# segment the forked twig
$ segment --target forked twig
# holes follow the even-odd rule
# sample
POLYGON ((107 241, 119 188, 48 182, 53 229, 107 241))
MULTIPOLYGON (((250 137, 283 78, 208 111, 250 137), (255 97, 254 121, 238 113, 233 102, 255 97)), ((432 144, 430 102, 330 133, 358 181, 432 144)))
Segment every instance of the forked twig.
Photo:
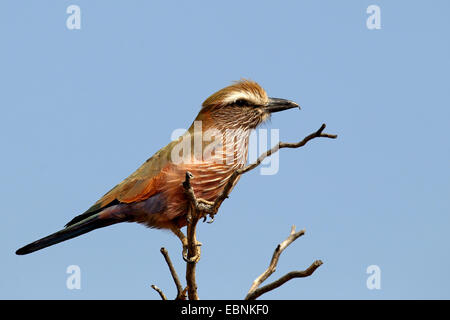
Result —
POLYGON ((280 243, 276 248, 274 252, 268 268, 258 277, 254 281, 245 298, 247 300, 253 300, 265 293, 274 289, 282 285, 286 282, 294 278, 306 277, 312 274, 323 262, 317 259, 309 268, 304 271, 294 271, 290 272, 279 279, 271 283, 259 288, 260 285, 271 275, 275 272, 281 253, 293 242, 297 239, 305 234, 305 229, 295 233, 295 226, 296 225, 292 226, 290 234, 287 239, 280 243))

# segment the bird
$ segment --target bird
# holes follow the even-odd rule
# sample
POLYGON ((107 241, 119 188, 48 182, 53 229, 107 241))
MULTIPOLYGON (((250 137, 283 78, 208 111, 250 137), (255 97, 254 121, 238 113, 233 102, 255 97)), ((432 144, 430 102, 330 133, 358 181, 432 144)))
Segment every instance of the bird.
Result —
MULTIPOLYGON (((252 131, 270 118, 273 113, 300 107, 297 103, 286 99, 269 97, 267 93, 256 81, 241 79, 214 93, 203 102, 199 112, 188 130, 178 138, 158 151, 141 165, 138 169, 108 192, 84 212, 68 222, 63 229, 24 246, 16 251, 16 255, 25 255, 73 238, 94 230, 123 222, 136 222, 151 228, 171 230, 182 242, 186 246, 186 238, 181 230, 187 223, 188 200, 182 185, 188 172, 194 176, 191 185, 197 197, 209 201, 214 201, 223 190, 228 180, 235 170, 243 167, 247 161, 249 138, 252 131)), ((234 186, 239 179, 235 179, 234 186)))

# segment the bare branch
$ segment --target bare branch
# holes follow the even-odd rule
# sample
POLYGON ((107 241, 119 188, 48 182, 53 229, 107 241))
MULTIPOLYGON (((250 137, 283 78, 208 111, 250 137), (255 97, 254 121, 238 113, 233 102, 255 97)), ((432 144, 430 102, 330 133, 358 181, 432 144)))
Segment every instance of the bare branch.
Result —
POLYGON ((295 226, 292 226, 290 236, 285 240, 277 246, 274 252, 268 268, 257 278, 254 281, 249 291, 249 292, 253 291, 260 286, 260 284, 264 282, 271 274, 275 272, 278 261, 280 256, 284 249, 288 246, 300 236, 304 235, 305 231, 306 230, 302 230, 296 233, 295 230, 295 226))
POLYGON ((185 300, 187 295, 183 294, 183 289, 177 273, 173 265, 168 252, 164 247, 160 249, 160 251, 164 257, 166 262, 168 266, 172 277, 176 286, 177 290, 177 295, 175 299, 176 300, 185 300))
POLYGON ((245 299, 248 300, 252 300, 267 292, 279 287, 280 286, 291 279, 301 277, 305 277, 310 275, 323 263, 319 260, 314 262, 307 270, 303 271, 294 271, 289 273, 277 280, 265 286, 258 288, 267 278, 275 272, 281 253, 293 242, 301 236, 305 234, 305 229, 295 233, 295 225, 293 225, 290 234, 287 239, 280 243, 276 248, 273 254, 268 268, 258 277, 254 281, 245 299))
POLYGON ((155 285, 151 285, 151 286, 160 296, 162 300, 167 300, 167 298, 161 289, 159 288, 155 285))
POLYGON ((253 300, 265 293, 273 290, 279 287, 288 281, 295 278, 300 278, 307 277, 313 274, 318 267, 324 263, 320 260, 316 260, 310 267, 303 271, 292 271, 283 276, 277 280, 262 287, 256 289, 252 292, 247 295, 245 299, 248 300, 253 300))
POLYGON ((311 140, 315 138, 322 137, 333 139, 337 139, 337 135, 334 135, 323 133, 323 131, 326 127, 326 124, 322 124, 322 126, 315 132, 311 134, 306 137, 301 141, 296 143, 286 143, 280 142, 275 146, 271 149, 265 152, 253 163, 239 170, 241 174, 245 173, 253 169, 259 165, 264 159, 270 156, 277 151, 282 148, 299 148, 305 145, 311 140))

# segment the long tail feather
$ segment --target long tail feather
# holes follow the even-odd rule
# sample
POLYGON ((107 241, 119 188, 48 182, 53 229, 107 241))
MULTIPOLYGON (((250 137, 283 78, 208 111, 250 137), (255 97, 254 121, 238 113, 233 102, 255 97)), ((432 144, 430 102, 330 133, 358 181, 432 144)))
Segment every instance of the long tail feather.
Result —
POLYGON ((123 221, 116 219, 100 217, 101 213, 97 213, 81 221, 52 234, 43 238, 33 242, 17 250, 16 253, 18 255, 25 255, 58 243, 68 240, 96 229, 111 225, 123 221))

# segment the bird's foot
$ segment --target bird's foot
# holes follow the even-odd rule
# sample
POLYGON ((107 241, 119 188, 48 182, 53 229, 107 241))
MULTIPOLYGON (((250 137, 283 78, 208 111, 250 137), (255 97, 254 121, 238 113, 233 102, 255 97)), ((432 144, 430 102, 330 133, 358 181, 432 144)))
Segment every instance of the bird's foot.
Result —
POLYGON ((183 260, 188 263, 197 263, 200 259, 200 246, 202 246, 202 243, 198 241, 196 241, 195 246, 195 253, 193 256, 189 257, 188 258, 189 247, 188 243, 187 238, 184 238, 182 241, 183 246, 182 257, 183 255, 183 260))
MULTIPOLYGON (((182 256, 184 261, 189 262, 197 262, 200 258, 199 249, 197 249, 198 253, 193 256, 188 258, 189 246, 187 237, 184 234, 179 228, 175 227, 171 228, 172 232, 179 238, 182 243, 182 256)), ((197 246, 201 246, 201 242, 197 242, 197 246)))
POLYGON ((213 202, 202 199, 198 199, 198 211, 203 219, 203 222, 212 223, 214 222, 214 218, 217 212, 215 208, 215 203, 213 202), (208 216, 210 220, 208 220, 207 222, 208 216))

